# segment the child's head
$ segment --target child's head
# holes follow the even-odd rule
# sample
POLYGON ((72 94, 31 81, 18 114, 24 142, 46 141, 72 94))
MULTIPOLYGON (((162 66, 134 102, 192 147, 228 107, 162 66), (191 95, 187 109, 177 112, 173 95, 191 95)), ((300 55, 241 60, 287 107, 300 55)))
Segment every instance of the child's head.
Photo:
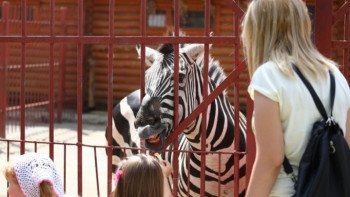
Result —
POLYGON ((8 163, 8 165, 4 168, 3 172, 6 178, 9 183, 8 191, 10 196, 16 196, 23 197, 21 196, 36 197, 47 197, 62 196, 64 195, 63 190, 61 178, 59 174, 58 174, 52 161, 49 157, 36 153, 27 153, 16 158, 12 163, 8 163))
POLYGON ((163 187, 163 174, 162 169, 157 159, 151 156, 141 154, 130 157, 122 162, 121 166, 116 173, 116 188, 114 193, 114 197, 162 197, 164 188, 163 187))

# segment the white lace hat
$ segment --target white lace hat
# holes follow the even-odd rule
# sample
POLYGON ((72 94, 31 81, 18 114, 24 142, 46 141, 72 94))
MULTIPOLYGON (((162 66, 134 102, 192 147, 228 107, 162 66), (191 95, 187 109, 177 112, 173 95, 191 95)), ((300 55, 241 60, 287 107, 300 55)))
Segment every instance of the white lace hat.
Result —
POLYGON ((61 177, 57 172, 54 164, 50 158, 45 155, 37 153, 26 153, 14 159, 13 164, 16 176, 20 187, 23 193, 28 197, 40 197, 40 190, 39 185, 44 181, 50 182, 54 190, 55 194, 59 197, 64 196, 61 177))

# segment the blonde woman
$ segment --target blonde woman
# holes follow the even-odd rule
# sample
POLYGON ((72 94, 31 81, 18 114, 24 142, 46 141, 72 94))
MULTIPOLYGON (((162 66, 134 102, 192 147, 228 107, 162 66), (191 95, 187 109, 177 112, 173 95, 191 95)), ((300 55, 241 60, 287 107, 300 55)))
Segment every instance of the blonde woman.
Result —
POLYGON ((44 155, 37 153, 26 153, 15 158, 13 162, 8 164, 3 170, 4 175, 9 183, 8 191, 9 197, 59 197, 64 196, 62 181, 60 176, 57 172, 54 164, 50 158, 44 155))
POLYGON ((329 106, 330 78, 328 74, 329 70, 334 74, 336 83, 336 92, 333 111, 333 116, 345 133, 346 140, 350 145, 350 91, 347 81, 338 69, 333 61, 329 60, 318 52, 311 41, 311 24, 307 9, 302 0, 253 0, 249 6, 242 24, 242 37, 251 83, 248 88, 248 92, 254 101, 253 130, 255 134, 257 153, 250 182, 246 193, 247 197, 260 196, 291 196, 295 193, 292 180, 284 171, 282 165, 285 154, 293 166, 293 171, 297 173, 299 163, 308 141, 313 124, 316 120, 320 120, 321 116, 314 104, 311 96, 301 80, 293 71, 292 64, 295 64, 311 84, 320 98, 324 106, 329 106))

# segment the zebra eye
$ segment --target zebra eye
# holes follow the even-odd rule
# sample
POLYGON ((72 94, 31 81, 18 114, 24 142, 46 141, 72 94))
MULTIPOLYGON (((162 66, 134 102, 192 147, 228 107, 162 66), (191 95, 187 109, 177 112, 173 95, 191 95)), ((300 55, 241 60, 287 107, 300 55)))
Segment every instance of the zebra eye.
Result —
POLYGON ((151 125, 153 125, 155 122, 155 118, 151 117, 147 119, 147 123, 151 125))

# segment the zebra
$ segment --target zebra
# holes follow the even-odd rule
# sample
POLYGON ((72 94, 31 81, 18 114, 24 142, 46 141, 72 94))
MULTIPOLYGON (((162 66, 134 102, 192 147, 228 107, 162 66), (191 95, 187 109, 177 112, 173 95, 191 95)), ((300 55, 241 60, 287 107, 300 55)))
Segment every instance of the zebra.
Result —
MULTIPOLYGON (((173 88, 174 80, 173 74, 174 70, 174 50, 172 44, 165 44, 157 51, 146 46, 146 58, 149 63, 152 64, 146 72, 145 81, 145 94, 141 104, 134 108, 139 108, 137 114, 133 111, 132 116, 129 120, 129 130, 131 136, 137 133, 139 138, 143 140, 146 148, 157 151, 163 149, 165 138, 169 136, 173 129, 174 104, 173 100, 174 92, 173 88), (132 121, 134 121, 135 127, 131 129, 132 125, 132 121)), ((179 61, 179 122, 183 121, 202 101, 203 77, 202 72, 204 63, 203 52, 204 48, 204 44, 190 44, 180 48, 179 61)), ((223 151, 228 152, 234 150, 234 112, 233 108, 226 97, 226 92, 223 92, 209 105, 207 113, 207 128, 206 151, 223 151)), ((199 196, 200 190, 200 154, 192 153, 189 158, 185 152, 179 152, 179 171, 178 186, 179 196, 199 196), (190 164, 190 177, 187 177, 188 173, 187 166, 188 161, 190 164), (189 189, 187 183, 190 178, 189 189)), ((179 135, 179 150, 197 151, 201 149, 201 127, 202 115, 200 115, 179 135)), ((222 196, 233 196, 234 188, 233 181, 234 177, 233 166, 233 154, 227 155, 221 155, 220 178, 221 190, 220 192, 222 196)), ((205 196, 218 196, 218 156, 213 154, 206 154, 206 187, 205 196)), ((221 68, 219 63, 210 57, 209 60, 209 80, 208 89, 209 93, 225 79, 225 75, 221 68)), ((239 162, 239 167, 240 195, 244 196, 245 171, 246 155, 241 155, 239 162)), ((245 142, 246 120, 243 114, 239 113, 240 143, 240 151, 245 150, 245 142)), ((125 98, 121 101, 120 106, 121 106, 137 96, 139 100, 139 92, 136 91, 125 98)), ((166 152, 165 158, 171 162, 173 161, 172 152, 166 152)), ((138 147, 137 141, 129 142, 129 145, 138 147)), ((137 50, 140 56, 140 49, 138 46, 137 50)), ((120 107, 120 114, 124 113, 120 107)))
MULTIPOLYGON (((118 102, 114 107, 112 113, 112 147, 124 147, 122 148, 114 148, 112 151, 112 173, 114 174, 118 167, 118 165, 122 158, 137 154, 140 152, 140 139, 138 135, 134 126, 134 122, 136 118, 136 115, 140 107, 141 98, 140 97, 140 89, 138 89, 129 94, 118 102)), ((148 56, 146 54, 146 68, 149 68, 152 64, 154 60, 153 54, 155 54, 153 49, 147 47, 148 56)), ((219 69, 215 71, 210 72, 212 80, 216 80, 219 85, 222 81, 219 76, 222 75, 223 70, 219 69)), ((105 133, 106 143, 108 145, 108 127, 106 127, 105 133)), ((140 58, 140 46, 137 44, 136 49, 140 58)), ((164 34, 168 36, 173 36, 173 33, 171 31, 164 34)), ((180 32, 181 37, 186 35, 182 32, 180 32)), ((187 45, 185 44, 180 44, 181 48, 187 45)), ((220 68, 218 67, 211 67, 214 68, 220 68)))

